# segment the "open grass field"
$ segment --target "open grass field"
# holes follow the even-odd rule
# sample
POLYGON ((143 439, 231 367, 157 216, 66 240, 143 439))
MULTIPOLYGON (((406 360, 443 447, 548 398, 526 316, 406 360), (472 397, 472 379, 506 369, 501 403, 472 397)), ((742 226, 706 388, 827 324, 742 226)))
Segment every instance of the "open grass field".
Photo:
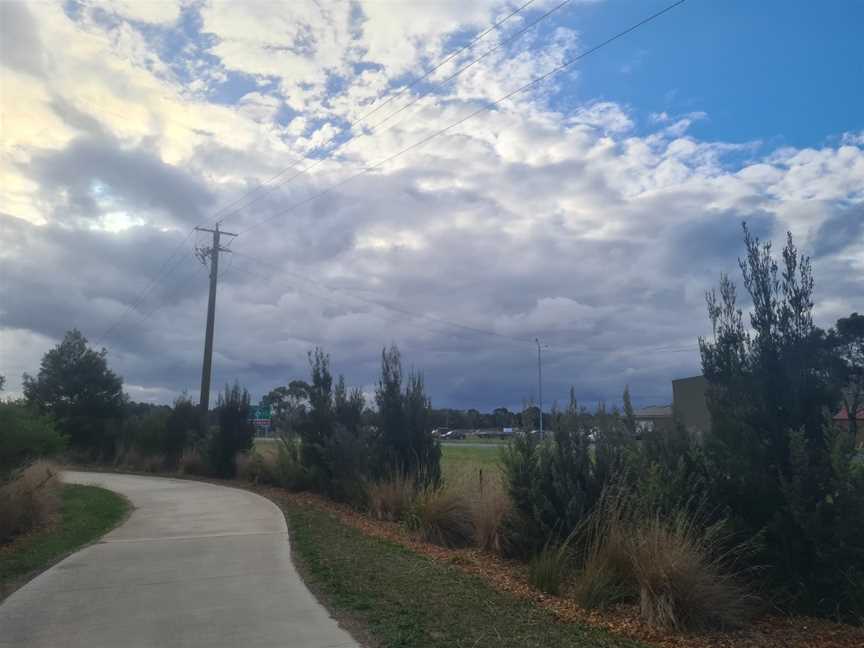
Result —
POLYGON ((497 478, 500 473, 499 458, 504 445, 491 443, 474 443, 466 441, 442 442, 442 470, 445 480, 469 477, 473 479, 477 478, 482 468, 485 477, 497 478))
MULTIPOLYGON (((488 442, 479 443, 468 441, 442 442, 442 469, 445 479, 453 480, 469 478, 473 481, 479 477, 479 471, 483 469, 484 477, 497 478, 500 474, 499 456, 505 444, 501 442, 488 442)), ((278 441, 269 439, 256 439, 254 443, 254 451, 261 454, 275 453, 278 441)))
MULTIPOLYGON (((501 442, 488 442, 478 443, 471 441, 442 442, 442 472, 446 481, 475 481, 479 479, 480 470, 483 470, 483 479, 497 479, 500 475, 500 465, 499 460, 502 449, 506 445, 501 442)), ((254 451, 263 455, 276 452, 278 440, 264 439, 256 439, 254 443, 254 451)))
POLYGON ((71 552, 99 538, 123 520, 129 509, 129 504, 124 498, 108 490, 93 486, 67 484, 62 486, 59 519, 51 526, 20 537, 8 545, 0 548, 0 599, 4 598, 31 575, 44 569, 71 552))
POLYGON ((368 636, 371 645, 387 648, 448 648, 456 646, 480 648, 636 647, 641 644, 613 637, 603 632, 576 624, 561 624, 548 612, 528 602, 492 589, 478 577, 412 552, 391 542, 368 536, 342 522, 332 513, 298 503, 287 503, 285 507, 292 535, 292 546, 304 578, 348 627, 368 636))

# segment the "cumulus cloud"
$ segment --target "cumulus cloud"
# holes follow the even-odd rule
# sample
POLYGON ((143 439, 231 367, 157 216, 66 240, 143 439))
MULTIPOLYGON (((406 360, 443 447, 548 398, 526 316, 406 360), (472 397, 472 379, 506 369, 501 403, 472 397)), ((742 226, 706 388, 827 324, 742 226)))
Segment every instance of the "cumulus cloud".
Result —
MULTIPOLYGON (((154 153, 143 147, 127 150, 111 138, 87 137, 71 141, 62 151, 36 152, 30 160, 31 176, 41 186, 52 189, 50 193, 46 191, 46 199, 58 197, 54 211, 56 220, 64 221, 71 217, 86 219, 98 218, 107 211, 155 211, 167 215, 169 223, 196 224, 201 221, 207 208, 212 205, 214 199, 206 184, 180 168, 165 163, 154 153)), ((160 224, 160 216, 154 216, 154 224, 160 224)))
MULTIPOLYGON (((578 51, 582 35, 556 26, 505 46, 445 87, 434 84, 471 57, 468 52, 426 82, 402 93, 378 118, 418 98, 416 104, 380 128, 354 121, 487 25, 513 10, 513 2, 289 3, 275 14, 270 3, 112 3, 73 14, 48 5, 32 8, 39 27, 19 32, 46 50, 39 66, 3 55, 9 78, 25 107, 10 107, 0 169, 7 190, 0 206, 0 348, 13 392, 22 370, 35 371, 39 355, 74 325, 111 350, 109 358, 137 400, 168 401, 184 389, 198 390, 207 275, 192 253, 207 238, 190 232, 192 224, 221 217, 226 229, 241 233, 223 259, 217 310, 215 385, 238 377, 257 394, 307 373, 305 351, 321 344, 350 383, 372 386, 382 344, 399 343, 408 362, 424 370, 435 403, 459 406, 516 406, 535 395, 536 336, 548 344, 545 393, 563 399, 572 383, 583 400, 615 400, 627 382, 638 402, 669 401, 669 379, 698 372, 695 338, 708 332, 703 295, 722 271, 734 272, 744 219, 760 237, 778 239, 790 228, 815 264, 823 326, 857 307, 864 270, 864 149, 855 134, 839 135, 836 147, 768 149, 755 142, 705 141, 692 135, 691 125, 704 113, 640 115, 636 109, 604 98, 555 100, 559 90, 580 81, 567 75, 501 104, 435 138, 431 136, 578 51)), ((491 48, 552 4, 540 2, 530 17, 517 17, 484 45, 491 48)))
POLYGON ((0 63, 14 70, 18 70, 33 75, 40 76, 43 72, 43 49, 36 22, 23 2, 2 2, 0 6, 0 63))

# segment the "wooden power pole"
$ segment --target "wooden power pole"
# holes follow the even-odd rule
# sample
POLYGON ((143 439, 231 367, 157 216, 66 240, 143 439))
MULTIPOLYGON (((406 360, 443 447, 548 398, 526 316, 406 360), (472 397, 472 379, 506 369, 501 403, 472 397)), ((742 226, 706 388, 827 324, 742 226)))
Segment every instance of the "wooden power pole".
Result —
POLYGON ((206 264, 208 257, 210 262, 209 293, 203 362, 199 404, 203 421, 206 417, 209 411, 209 401, 211 378, 213 341, 215 317, 215 308, 218 272, 219 253, 230 251, 220 246, 220 236, 227 236, 235 237, 237 234, 221 231, 217 222, 214 229, 195 227, 197 231, 210 232, 213 236, 213 242, 211 247, 199 250, 199 258, 206 264))

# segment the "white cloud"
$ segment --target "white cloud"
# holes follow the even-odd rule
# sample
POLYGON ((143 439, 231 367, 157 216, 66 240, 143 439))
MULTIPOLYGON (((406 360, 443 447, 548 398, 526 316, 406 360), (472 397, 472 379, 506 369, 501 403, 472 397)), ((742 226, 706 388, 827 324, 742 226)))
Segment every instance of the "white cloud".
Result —
MULTIPOLYGON (((626 371, 634 393, 698 369, 695 354, 651 355, 641 349, 688 342, 707 332, 701 295, 721 270, 734 270, 742 218, 759 224, 765 237, 791 229, 805 250, 825 249, 823 223, 834 223, 839 207, 864 204, 864 152, 855 133, 843 135, 840 146, 766 151, 756 144, 701 141, 688 130, 703 114, 655 114, 651 133, 637 130, 638 113, 613 101, 583 101, 566 108, 549 100, 557 86, 580 82, 568 74, 479 115, 365 175, 326 191, 364 168, 409 147, 564 60, 577 48, 579 34, 560 29, 546 42, 498 52, 371 134, 359 135, 321 162, 321 146, 350 137, 344 127, 385 97, 393 73, 415 79, 456 35, 464 39, 516 5, 501 2, 367 3, 352 13, 350 3, 289 3, 275 13, 270 3, 207 2, 200 11, 209 40, 187 44, 182 70, 161 59, 153 42, 128 20, 108 27, 87 14, 76 24, 56 6, 35 6, 46 76, 4 69, 3 83, 21 100, 4 108, 1 172, 5 188, 0 229, 4 347, 16 351, 8 373, 34 368, 39 356, 68 326, 79 325, 94 338, 135 300, 171 249, 182 250, 171 270, 108 343, 136 398, 165 400, 197 382, 205 277, 183 239, 186 216, 200 208, 202 217, 279 173, 279 189, 257 189, 255 205, 242 212, 225 212, 225 227, 238 231, 269 217, 271 221, 239 236, 226 260, 219 296, 216 384, 238 377, 260 390, 306 373, 304 351, 321 343, 353 383, 370 385, 381 345, 398 341, 410 362, 428 370, 433 393, 463 404, 469 398, 512 405, 530 392, 523 374, 533 361, 532 347, 504 337, 543 338, 565 353, 550 358, 550 393, 564 392, 567 380, 612 397, 622 388, 626 371), (215 100, 216 90, 228 88, 237 101, 215 100)), ((849 245, 815 261, 823 297, 820 324, 851 307, 853 284, 863 273, 862 245, 850 237, 849 245)), ((177 18, 176 5, 132 9, 114 5, 117 15, 166 29, 177 18)), ((375 117, 381 118, 416 95, 409 92, 375 117)))
POLYGON ((181 3, 177 0, 99 0, 98 7, 127 19, 149 23, 172 23, 180 16, 181 3))

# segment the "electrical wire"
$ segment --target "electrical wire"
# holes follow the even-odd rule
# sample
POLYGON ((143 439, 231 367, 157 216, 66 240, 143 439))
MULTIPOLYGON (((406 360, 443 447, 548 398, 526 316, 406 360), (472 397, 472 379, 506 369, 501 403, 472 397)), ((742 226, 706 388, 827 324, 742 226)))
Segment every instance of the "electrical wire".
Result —
MULTIPOLYGON (((474 45, 509 20, 523 11, 537 0, 529 0, 475 36, 467 43, 450 54, 429 70, 406 86, 401 88, 382 103, 348 124, 349 129, 360 123, 424 80, 428 78, 443 66, 474 45)), ((255 198, 239 209, 245 209, 278 188, 290 182, 301 174, 306 173, 327 158, 321 158, 311 165, 284 181, 269 187, 265 187, 298 165, 299 161, 283 170, 252 191, 216 211, 214 218, 222 212, 251 197, 254 193, 266 190, 263 194, 255 198)), ((479 61, 509 42, 514 40, 570 2, 572 0, 564 0, 523 29, 482 54, 479 58, 475 59, 442 82, 447 83, 479 61)), ((173 256, 173 252, 165 261, 157 275, 137 298, 126 310, 119 319, 107 328, 98 338, 99 343, 111 334, 146 297, 160 280, 166 266, 173 256)), ((418 101, 425 95, 421 94, 418 98, 389 115, 376 125, 375 130, 379 126, 418 101)), ((316 148, 323 149, 336 139, 338 132, 316 148)), ((216 223, 222 223, 226 218, 240 210, 236 210, 222 216, 216 223)), ((353 136, 340 145, 336 150, 357 138, 353 136)))
POLYGON ((475 333, 483 334, 522 343, 534 343, 529 338, 521 338, 504 334, 491 330, 463 324, 432 315, 411 310, 359 296, 350 291, 332 287, 312 278, 289 270, 240 252, 234 251, 239 256, 251 260, 302 280, 319 286, 329 291, 346 294, 353 299, 375 306, 416 318, 425 319, 475 333))
POLYGON ((292 212, 296 209, 334 191, 339 187, 357 178, 366 174, 412 150, 416 149, 478 115, 488 111, 493 107, 541 83, 561 71, 644 25, 649 23, 682 4, 687 0, 680 0, 668 6, 574 57, 554 67, 545 73, 536 77, 531 81, 487 104, 471 112, 466 116, 404 148, 397 152, 374 163, 319 192, 290 206, 286 209, 254 223, 245 229, 241 230, 239 234, 244 234, 259 226, 292 212))
MULTIPOLYGON (((116 330, 126 319, 132 311, 137 310, 147 296, 155 287, 163 275, 167 273, 169 269, 169 265, 174 258, 186 244, 195 232, 193 227, 182 241, 180 241, 164 260, 156 274, 139 294, 137 298, 125 308, 120 317, 107 327, 97 339, 94 345, 98 346, 116 330)), ((179 260, 183 259, 183 255, 180 255, 179 260)), ((179 265, 179 261, 175 265, 179 265)))
MULTIPOLYGON (((325 161, 336 152, 350 143, 378 133, 378 127, 430 94, 426 92, 419 95, 412 101, 398 109, 373 126, 369 133, 363 132, 351 135, 325 156, 278 183, 272 184, 283 175, 296 168, 301 162, 300 160, 287 167, 250 192, 217 211, 214 218, 218 215, 220 224, 227 218, 248 208, 277 189, 288 184, 301 175, 306 174, 325 161), (239 203, 259 191, 263 193, 242 206, 227 213, 220 213, 239 203)), ((536 1, 527 2, 474 38, 470 42, 447 57, 426 73, 398 91, 381 104, 358 118, 348 123, 345 130, 349 131, 402 94, 427 78, 445 64, 472 46, 492 31, 536 1)), ((505 45, 515 40, 573 0, 564 0, 531 23, 484 53, 437 84, 442 86, 455 78, 484 58, 490 55, 505 45)), ((322 150, 334 142, 343 131, 338 131, 313 150, 322 150)))

